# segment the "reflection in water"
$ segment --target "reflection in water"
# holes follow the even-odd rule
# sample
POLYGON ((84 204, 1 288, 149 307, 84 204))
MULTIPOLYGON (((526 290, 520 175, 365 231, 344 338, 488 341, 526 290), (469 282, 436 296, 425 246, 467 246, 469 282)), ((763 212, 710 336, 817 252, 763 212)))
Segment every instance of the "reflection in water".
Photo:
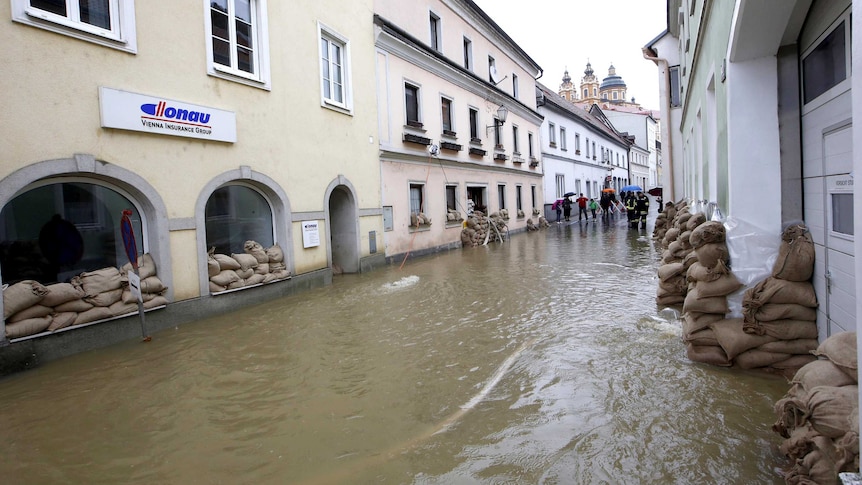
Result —
POLYGON ((133 342, 68 358, 0 381, 0 453, 0 472, 7 483, 418 483, 783 483, 775 469, 784 465, 771 427, 773 405, 788 389, 784 380, 695 364, 687 361, 674 312, 654 306, 657 253, 647 233, 627 230, 624 226, 574 223, 516 236, 504 244, 447 252, 367 274, 339 276, 332 286, 156 334, 149 345, 133 342))

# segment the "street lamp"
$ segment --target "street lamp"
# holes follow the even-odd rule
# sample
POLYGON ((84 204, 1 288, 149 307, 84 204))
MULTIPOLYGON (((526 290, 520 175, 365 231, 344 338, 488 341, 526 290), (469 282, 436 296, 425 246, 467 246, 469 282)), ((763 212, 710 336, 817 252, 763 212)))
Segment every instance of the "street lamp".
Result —
POLYGON ((500 105, 500 106, 497 110, 495 120, 493 125, 486 126, 486 132, 492 128, 497 128, 498 126, 502 126, 505 122, 507 118, 508 113, 508 109, 504 105, 500 105))

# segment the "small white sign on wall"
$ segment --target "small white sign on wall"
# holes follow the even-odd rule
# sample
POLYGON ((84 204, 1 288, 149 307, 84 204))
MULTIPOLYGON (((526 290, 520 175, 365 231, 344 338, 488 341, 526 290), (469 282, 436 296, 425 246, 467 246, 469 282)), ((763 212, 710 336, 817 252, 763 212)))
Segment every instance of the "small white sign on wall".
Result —
POLYGON ((320 245, 320 241, 318 221, 302 221, 303 245, 304 248, 315 247, 320 245))

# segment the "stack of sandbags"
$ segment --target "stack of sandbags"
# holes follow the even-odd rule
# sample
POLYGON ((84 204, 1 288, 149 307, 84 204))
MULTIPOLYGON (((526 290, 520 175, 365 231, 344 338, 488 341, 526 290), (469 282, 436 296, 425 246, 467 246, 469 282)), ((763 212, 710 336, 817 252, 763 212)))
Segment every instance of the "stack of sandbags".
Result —
POLYGON ((777 260, 773 268, 772 275, 745 291, 742 303, 745 332, 755 335, 769 335, 777 340, 755 351, 748 365, 752 367, 767 367, 790 374, 809 362, 812 358, 810 352, 817 347, 816 309, 818 305, 813 285, 810 281, 814 264, 814 245, 805 225, 794 224, 784 230, 777 260))
POLYGON ((424 213, 418 212, 420 213, 415 213, 411 214, 411 227, 417 227, 431 225, 431 219, 427 217, 424 213))
POLYGON ((539 219, 539 227, 541 228, 545 228, 550 227, 550 223, 549 222, 544 216, 540 216, 539 219))
POLYGON ((788 484, 839 484, 838 473, 859 470, 858 399, 857 352, 855 332, 843 332, 832 336, 823 342, 813 353, 821 358, 805 365, 798 370, 791 381, 791 388, 785 396, 775 404, 774 409, 778 418, 772 429, 784 438, 780 450, 793 462, 785 477, 788 484))
POLYGON ((12 285, 3 285, 4 318, 6 326, 6 338, 10 339, 26 336, 45 331, 51 323, 50 308, 40 304, 48 292, 47 288, 35 280, 24 280, 12 285))
POLYGON ((211 251, 208 257, 209 290, 213 293, 271 282, 287 278, 290 274, 285 265, 283 252, 277 244, 267 249, 255 241, 246 241, 244 245, 244 252, 229 255, 217 254, 211 251))
POLYGON ((661 265, 658 270, 659 280, 656 301, 657 305, 678 305, 684 303, 687 287, 685 268, 684 262, 674 262, 661 265))
MULTIPOLYGON (((17 338, 106 319, 136 311, 138 304, 128 288, 127 273, 133 268, 128 264, 121 268, 109 267, 89 272, 84 272, 72 278, 69 283, 57 283, 46 286, 30 280, 23 281, 4 289, 4 311, 7 338, 17 338)), ((167 304, 167 299, 163 296, 167 289, 158 277, 153 259, 150 254, 143 254, 139 268, 143 305, 146 309, 167 304)))
POLYGON ((480 211, 474 211, 473 215, 468 217, 466 224, 461 233, 462 246, 477 246, 485 244, 486 240, 490 242, 501 241, 504 236, 507 216, 507 212, 502 211, 494 213, 487 217, 480 211))
POLYGON ((662 241, 669 227, 670 221, 667 212, 660 212, 657 216, 655 222, 654 228, 653 235, 654 240, 658 241, 662 241))
POLYGON ((460 212, 456 210, 452 209, 447 209, 447 213, 446 217, 447 223, 452 224, 462 222, 463 218, 460 212))

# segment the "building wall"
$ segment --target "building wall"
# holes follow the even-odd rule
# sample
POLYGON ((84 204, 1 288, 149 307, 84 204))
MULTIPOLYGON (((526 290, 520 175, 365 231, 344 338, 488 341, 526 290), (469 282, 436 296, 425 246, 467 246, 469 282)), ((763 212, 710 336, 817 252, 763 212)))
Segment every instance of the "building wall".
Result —
MULTIPOLYGON (((134 2, 135 51, 112 48, 13 21, 10 1, 0 5, 0 18, 8 25, 0 30, 0 41, 8 47, 2 51, 5 116, 0 117, 3 151, 0 161, 0 203, 5 204, 27 188, 48 180, 79 180, 107 185, 129 194, 141 207, 145 231, 143 251, 153 254, 160 276, 168 285, 171 302, 209 297, 203 208, 213 191, 223 184, 238 181, 260 191, 272 204, 275 242, 284 250, 288 267, 295 276, 309 274, 324 282, 333 257, 329 242, 329 196, 334 186, 349 191, 356 220, 356 253, 361 261, 380 257, 370 251, 369 232, 383 233, 376 121, 372 1, 344 3, 325 0, 290 3, 268 2, 263 27, 268 27, 268 43, 254 46, 264 52, 269 74, 268 83, 237 82, 208 74, 206 20, 210 14, 208 2, 184 2, 173 6, 169 16, 155 3, 134 2), (222 110, 236 114, 236 142, 204 140, 101 127, 99 90, 103 87, 222 110), (332 109, 321 105, 320 26, 348 42, 346 60, 349 109, 332 109), (318 221, 320 244, 307 248, 303 245, 302 221, 318 221)), ((206 314, 207 298, 201 302, 198 315, 206 314)))

